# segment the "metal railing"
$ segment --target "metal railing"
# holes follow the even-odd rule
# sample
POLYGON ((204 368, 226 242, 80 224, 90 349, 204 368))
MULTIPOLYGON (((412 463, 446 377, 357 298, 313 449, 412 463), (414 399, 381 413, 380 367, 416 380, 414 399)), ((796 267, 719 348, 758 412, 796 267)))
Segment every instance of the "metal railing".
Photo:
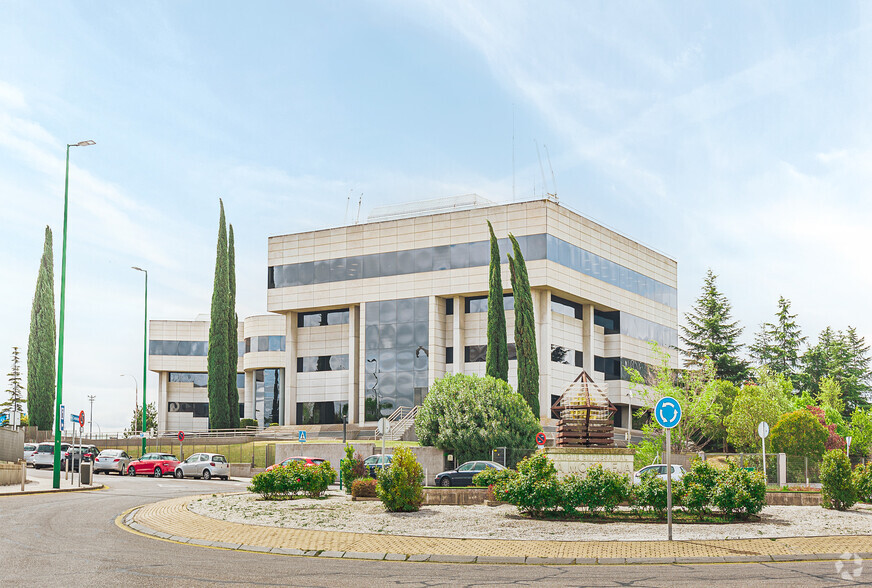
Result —
MULTIPOLYGON (((393 441, 401 439, 413 424, 419 407, 417 405, 412 407, 399 406, 388 418, 390 425, 387 434, 383 437, 387 440, 393 441)), ((376 436, 380 439, 380 434, 376 436)))

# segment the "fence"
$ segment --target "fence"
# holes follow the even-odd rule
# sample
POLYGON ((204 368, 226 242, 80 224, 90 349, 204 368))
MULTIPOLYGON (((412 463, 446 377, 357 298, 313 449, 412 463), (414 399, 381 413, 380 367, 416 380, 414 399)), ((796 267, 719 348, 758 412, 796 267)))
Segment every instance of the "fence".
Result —
MULTIPOLYGON (((275 462, 275 444, 255 441, 240 442, 236 439, 218 440, 214 439, 206 440, 190 439, 186 436, 185 441, 181 444, 177 438, 168 437, 146 440, 146 454, 155 452, 172 454, 181 460, 195 453, 216 453, 224 455, 229 463, 250 463, 252 467, 259 468, 267 467, 275 462)), ((113 440, 101 440, 95 443, 99 449, 119 449, 124 451, 132 458, 142 457, 142 445, 140 437, 129 437, 113 440)))

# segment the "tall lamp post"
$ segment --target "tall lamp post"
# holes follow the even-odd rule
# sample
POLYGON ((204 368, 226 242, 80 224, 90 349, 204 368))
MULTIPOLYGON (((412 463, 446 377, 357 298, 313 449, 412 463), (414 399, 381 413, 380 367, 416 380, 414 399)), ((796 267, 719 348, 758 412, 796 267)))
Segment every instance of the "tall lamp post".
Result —
POLYGON ((90 403, 90 413, 89 420, 90 426, 89 433, 89 437, 92 441, 93 437, 93 404, 96 397, 95 395, 88 395, 88 399, 90 403))
POLYGON ((134 376, 130 374, 120 374, 120 377, 129 376, 133 378, 135 383, 135 407, 138 411, 138 382, 135 376, 134 376))
POLYGON ((147 313, 148 309, 147 302, 147 293, 148 271, 138 267, 132 266, 132 269, 145 273, 144 309, 144 323, 143 346, 143 393, 142 416, 142 456, 146 451, 146 440, 145 436, 146 430, 146 418, 147 412, 146 397, 147 359, 147 313))
POLYGON ((69 148, 75 146, 90 146, 96 144, 92 139, 72 144, 67 144, 66 151, 65 191, 64 200, 64 217, 62 255, 61 284, 59 326, 58 354, 57 377, 54 428, 54 450, 53 489, 60 489, 60 444, 61 440, 60 417, 60 409, 62 402, 63 364, 64 322, 65 310, 65 291, 66 257, 68 214, 69 148))

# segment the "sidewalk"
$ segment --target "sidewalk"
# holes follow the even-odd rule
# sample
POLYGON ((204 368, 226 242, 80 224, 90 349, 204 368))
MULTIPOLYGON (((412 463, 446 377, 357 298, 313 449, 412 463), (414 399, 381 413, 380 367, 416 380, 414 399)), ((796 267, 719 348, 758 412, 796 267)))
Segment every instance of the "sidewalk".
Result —
POLYGON ((872 536, 840 536, 692 541, 530 541, 487 539, 454 539, 292 529, 251 525, 221 521, 192 513, 187 508, 187 504, 198 497, 184 497, 142 506, 119 517, 116 522, 119 526, 160 539, 202 546, 291 555, 395 561, 458 563, 547 564, 627 564, 716 563, 792 561, 838 559, 844 553, 857 554, 864 558, 872 558, 872 536))
POLYGON ((94 490, 103 488, 103 484, 96 483, 89 486, 85 485, 79 487, 77 478, 75 485, 71 484, 70 480, 65 480, 62 474, 59 490, 52 488, 52 479, 33 478, 28 475, 24 491, 21 490, 21 485, 17 484, 0 486, 0 496, 25 495, 45 493, 94 490))

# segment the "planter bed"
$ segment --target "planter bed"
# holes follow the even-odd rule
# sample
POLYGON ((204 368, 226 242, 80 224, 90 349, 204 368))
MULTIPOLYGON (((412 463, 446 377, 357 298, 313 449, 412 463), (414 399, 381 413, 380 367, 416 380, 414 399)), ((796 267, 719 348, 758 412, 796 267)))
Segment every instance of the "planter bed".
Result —
POLYGON ((820 491, 787 491, 779 490, 777 491, 767 491, 766 496, 766 505, 791 506, 821 506, 821 496, 820 491))

